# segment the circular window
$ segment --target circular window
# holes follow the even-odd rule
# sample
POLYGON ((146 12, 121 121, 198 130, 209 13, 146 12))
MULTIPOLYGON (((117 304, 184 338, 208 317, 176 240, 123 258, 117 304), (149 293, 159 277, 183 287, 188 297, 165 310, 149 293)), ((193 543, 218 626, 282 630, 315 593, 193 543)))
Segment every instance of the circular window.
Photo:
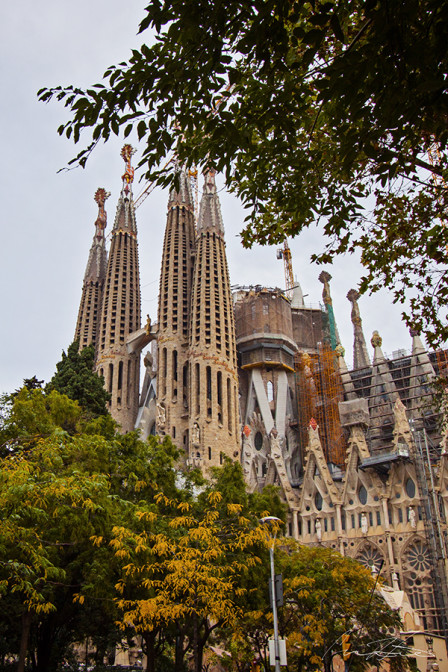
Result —
POLYGON ((419 540, 417 540, 408 548, 407 556, 409 564, 412 568, 421 572, 429 569, 431 565, 430 560, 429 553, 425 545, 419 540))
POLYGON ((316 492, 315 499, 315 505, 317 510, 320 511, 322 510, 323 502, 322 496, 321 496, 320 492, 316 492))
POLYGON ((257 431, 255 435, 254 442, 256 450, 260 451, 263 446, 263 437, 261 432, 259 431, 257 431))
POLYGON ((367 502, 368 494, 367 496, 367 491, 364 485, 361 485, 358 492, 358 497, 361 504, 365 505, 367 502))
POLYGON ((405 489, 407 494, 409 498, 414 498, 416 493, 416 489, 414 481, 410 478, 408 478, 405 485, 405 489))
POLYGON ((357 555, 357 560, 363 564, 366 567, 370 569, 375 566, 378 570, 383 561, 383 557, 380 551, 375 547, 369 544, 368 544, 359 551, 357 555))

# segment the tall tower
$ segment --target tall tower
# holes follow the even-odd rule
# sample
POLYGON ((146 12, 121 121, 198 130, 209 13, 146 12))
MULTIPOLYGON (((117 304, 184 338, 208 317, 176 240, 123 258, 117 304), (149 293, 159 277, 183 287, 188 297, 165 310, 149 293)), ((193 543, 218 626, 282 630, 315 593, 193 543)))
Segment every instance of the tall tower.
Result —
POLYGON ((120 153, 126 164, 122 187, 112 232, 112 238, 105 283, 100 328, 98 339, 97 371, 104 376, 106 389, 111 393, 110 411, 115 420, 119 423, 123 432, 131 431, 134 427, 138 409, 139 379, 139 352, 127 353, 126 338, 140 328, 140 289, 138 255, 137 232, 131 185, 133 181, 134 170, 131 165, 131 158, 134 151, 130 145, 125 145, 120 153))
POLYGON ((169 434, 177 445, 186 451, 188 447, 189 411, 189 368, 188 355, 190 314, 195 238, 194 204, 189 181, 184 170, 179 172, 179 190, 172 189, 169 197, 167 220, 164 240, 159 293, 158 320, 158 412, 157 433, 162 434, 169 434))
POLYGON ((107 215, 104 207, 106 199, 111 195, 102 188, 98 188, 93 199, 98 203, 99 210, 95 225, 95 232, 89 255, 83 282, 82 293, 74 339, 79 341, 80 351, 92 343, 97 349, 98 337, 98 331, 107 263, 107 253, 105 245, 105 230, 107 222, 107 215))
POLYGON ((190 423, 188 456, 190 463, 199 466, 205 471, 221 463, 221 452, 234 460, 240 456, 240 443, 235 328, 233 307, 225 248, 223 222, 215 183, 214 170, 206 174, 198 221, 198 230, 191 302, 190 352, 190 394, 189 409, 190 423))

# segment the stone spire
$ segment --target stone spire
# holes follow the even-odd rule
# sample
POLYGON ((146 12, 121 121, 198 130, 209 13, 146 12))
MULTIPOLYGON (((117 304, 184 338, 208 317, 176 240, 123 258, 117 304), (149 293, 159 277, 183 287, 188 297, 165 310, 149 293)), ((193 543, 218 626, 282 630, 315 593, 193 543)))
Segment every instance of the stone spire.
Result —
POLYGON ((347 299, 352 303, 351 320, 353 325, 354 333, 353 358, 353 368, 355 369, 368 368, 371 364, 362 327, 362 322, 358 302, 360 295, 358 291, 351 288, 347 294, 347 299))
POLYGON ((322 298, 327 311, 329 324, 331 347, 333 351, 341 341, 338 331, 335 319, 334 314, 329 282, 332 277, 328 272, 322 271, 319 276, 319 280, 323 285, 322 298))
POLYGON ((431 400, 434 391, 430 385, 435 381, 436 375, 428 354, 424 347, 418 332, 411 329, 410 332, 412 339, 412 350, 410 380, 410 396, 411 400, 410 407, 412 415, 415 417, 421 416, 422 412, 422 406, 425 405, 428 413, 430 412, 431 400))
POLYGON ((95 225, 95 232, 90 251, 83 282, 82 293, 74 339, 79 341, 79 350, 91 344, 97 347, 98 329, 107 264, 107 253, 105 245, 105 230, 107 223, 107 215, 105 209, 105 202, 110 195, 104 188, 98 188, 94 197, 99 209, 95 225))
POLYGON ((399 397, 388 363, 381 348, 382 344, 382 340, 378 332, 374 331, 372 336, 371 343, 374 348, 374 353, 370 394, 369 401, 370 423, 370 447, 371 451, 386 449, 393 442, 394 414, 394 407, 395 403, 399 397))
POLYGON ((204 471, 221 463, 221 453, 238 460, 240 452, 240 426, 238 404, 238 389, 234 314, 225 249, 224 230, 213 170, 209 170, 206 175, 198 222, 198 232, 192 292, 190 346, 191 379, 189 409, 190 414, 189 457, 190 463, 200 465, 204 471))
POLYGON ((339 373, 341 377, 342 387, 343 385, 344 396, 346 400, 352 400, 357 399, 357 396, 353 382, 350 375, 347 365, 345 361, 345 351, 342 345, 340 344, 336 347, 335 351, 339 373))
POLYGON ((138 409, 139 375, 140 365, 138 352, 128 354, 126 346, 126 337, 140 328, 140 289, 137 232, 132 192, 134 170, 131 165, 131 158, 134 151, 130 145, 124 145, 121 154, 126 166, 112 233, 112 238, 106 276, 98 346, 97 371, 104 376, 106 389, 111 393, 110 411, 115 420, 120 424, 123 432, 131 431, 134 427, 138 409))
POLYGON ((158 410, 157 434, 169 434, 178 448, 188 449, 189 409, 189 382, 190 378, 188 354, 192 283, 195 246, 194 204, 189 181, 185 171, 181 170, 178 175, 179 181, 179 190, 172 189, 169 196, 167 219, 163 248, 160 280, 158 314, 158 410))

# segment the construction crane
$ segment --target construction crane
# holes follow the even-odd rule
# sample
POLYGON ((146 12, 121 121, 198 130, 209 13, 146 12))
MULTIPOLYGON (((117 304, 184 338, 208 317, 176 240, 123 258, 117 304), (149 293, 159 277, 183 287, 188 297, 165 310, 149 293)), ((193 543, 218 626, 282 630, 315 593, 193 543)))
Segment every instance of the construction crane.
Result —
POLYGON ((292 263, 292 256, 287 239, 284 240, 283 248, 277 248, 277 259, 283 259, 284 263, 285 281, 286 295, 291 299, 295 283, 294 279, 292 263))

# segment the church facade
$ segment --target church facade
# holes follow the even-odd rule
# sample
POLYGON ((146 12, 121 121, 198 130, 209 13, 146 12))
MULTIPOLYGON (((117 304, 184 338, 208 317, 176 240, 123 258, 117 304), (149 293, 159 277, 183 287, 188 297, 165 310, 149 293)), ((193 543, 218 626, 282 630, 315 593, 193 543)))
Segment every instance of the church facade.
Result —
POLYGON ((331 546, 369 566, 396 590, 406 591, 424 629, 448 636, 448 608, 446 521, 448 514, 448 451, 433 390, 437 377, 448 370, 446 352, 426 353, 418 334, 412 333, 412 352, 401 351, 386 359, 378 332, 372 336, 372 358, 364 336, 356 289, 348 292, 354 335, 353 370, 347 369, 332 307, 330 275, 324 271, 319 277, 323 287, 321 307, 307 307, 298 282, 290 293, 258 285, 231 290, 225 250, 224 228, 213 171, 206 174, 197 222, 188 174, 179 170, 179 188, 170 192, 162 256, 157 320, 141 326, 137 233, 132 188, 131 147, 125 146, 122 155, 126 165, 108 256, 104 240, 106 191, 97 190, 99 212, 84 281, 76 332, 81 347, 94 342, 97 355, 97 368, 112 396, 110 411, 125 432, 137 427, 143 436, 168 434, 183 451, 185 467, 198 466, 206 473, 226 458, 240 460, 249 488, 260 489, 267 484, 277 484, 288 507, 287 534, 306 544, 331 546), (144 356, 145 373, 141 390, 139 381, 141 353, 149 346, 144 356))

